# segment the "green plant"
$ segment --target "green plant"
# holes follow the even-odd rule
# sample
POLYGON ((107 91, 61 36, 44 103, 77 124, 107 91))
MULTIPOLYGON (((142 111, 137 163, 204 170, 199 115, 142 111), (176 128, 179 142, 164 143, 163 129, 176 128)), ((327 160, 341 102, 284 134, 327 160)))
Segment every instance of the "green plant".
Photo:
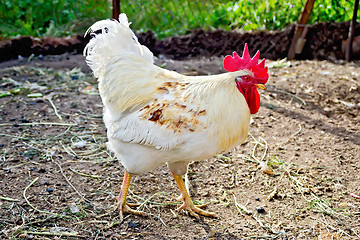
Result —
POLYGON ((83 1, 65 0, 45 1, 47 0, 1 0, 0 9, 0 35, 4 38, 14 37, 24 35, 29 35, 37 37, 44 36, 63 36, 73 34, 81 26, 90 24, 89 20, 95 21, 99 18, 105 18, 110 16, 110 9, 106 0, 87 0, 83 1))
MULTIPOLYGON (((174 0, 170 1, 158 0, 151 1, 139 0, 121 1, 121 10, 126 13, 133 23, 132 28, 138 31, 153 30, 159 38, 188 33, 190 30, 199 28, 210 29, 220 28, 226 30, 238 29, 249 30, 267 29, 272 30, 282 29, 291 23, 296 22, 303 9, 306 0, 297 1, 293 0, 240 0, 236 1, 214 0, 184 1, 174 0)), ((111 1, 105 0, 86 0, 82 1, 64 0, 47 1, 43 0, 0 0, 0 38, 10 38, 23 35, 29 35, 37 37, 44 36, 64 36, 76 33, 82 33, 95 21, 111 17, 111 1)), ((346 21, 352 18, 353 0, 320 0, 315 2, 314 8, 309 23, 323 22, 346 21)))

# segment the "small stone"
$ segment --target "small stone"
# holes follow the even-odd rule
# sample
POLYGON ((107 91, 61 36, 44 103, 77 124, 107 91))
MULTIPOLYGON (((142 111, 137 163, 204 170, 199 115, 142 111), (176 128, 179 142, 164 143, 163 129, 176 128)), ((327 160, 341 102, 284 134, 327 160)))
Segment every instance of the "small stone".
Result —
POLYGON ((133 222, 130 222, 128 223, 129 227, 133 228, 137 227, 137 224, 133 222))
POLYGON ((23 123, 28 123, 31 122, 27 119, 21 119, 20 122, 23 123))
POLYGON ((261 207, 257 207, 256 209, 258 213, 265 213, 265 210, 263 206, 259 206, 261 207))
POLYGON ((69 206, 70 212, 73 214, 79 213, 80 211, 78 207, 75 205, 73 204, 69 206))
POLYGON ((84 148, 87 144, 87 142, 85 141, 80 141, 73 144, 73 146, 77 148, 84 148))
POLYGON ((48 188, 47 187, 46 192, 52 193, 54 190, 52 188, 48 188))
POLYGON ((30 234, 31 235, 27 235, 27 239, 34 239, 34 235, 30 234))
POLYGON ((343 189, 344 187, 345 186, 339 183, 338 183, 333 186, 337 189, 343 189))

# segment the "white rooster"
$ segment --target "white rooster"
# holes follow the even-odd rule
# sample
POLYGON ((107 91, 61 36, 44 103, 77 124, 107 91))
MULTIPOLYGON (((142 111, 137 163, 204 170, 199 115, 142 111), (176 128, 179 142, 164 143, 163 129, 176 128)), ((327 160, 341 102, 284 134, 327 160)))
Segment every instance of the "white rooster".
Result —
POLYGON ((185 209, 194 217, 201 215, 215 217, 215 213, 205 211, 194 205, 187 191, 182 176, 187 172, 187 166, 190 161, 200 161, 211 157, 217 153, 231 149, 246 140, 249 128, 250 114, 256 113, 260 106, 260 98, 257 88, 264 89, 268 78, 267 68, 264 59, 259 63, 259 51, 251 58, 246 44, 242 58, 236 52, 224 58, 224 67, 228 72, 223 74, 208 76, 187 76, 155 66, 153 62, 153 54, 144 46, 139 43, 135 35, 129 27, 129 23, 125 14, 120 14, 119 21, 113 20, 103 20, 95 23, 89 28, 92 38, 85 48, 84 53, 87 62, 99 82, 99 89, 104 107, 104 121, 107 128, 108 148, 114 152, 125 168, 125 173, 120 195, 116 198, 121 219, 126 212, 145 216, 144 212, 134 210, 125 202, 132 175, 145 173, 152 170, 161 165, 167 163, 180 190, 180 199, 185 202, 177 209, 185 209))

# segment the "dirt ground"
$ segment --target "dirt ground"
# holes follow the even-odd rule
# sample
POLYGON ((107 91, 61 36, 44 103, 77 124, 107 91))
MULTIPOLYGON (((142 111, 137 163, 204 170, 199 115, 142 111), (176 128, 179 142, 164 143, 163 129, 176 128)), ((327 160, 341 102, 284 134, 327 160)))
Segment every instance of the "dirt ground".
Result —
MULTIPOLYGON (((184 212, 176 212, 178 190, 166 166, 134 178, 130 186, 129 201, 140 203, 140 208, 147 213, 147 217, 127 215, 121 223, 116 211, 114 197, 118 194, 122 179, 123 169, 118 160, 107 151, 105 129, 102 120, 102 106, 95 81, 85 64, 82 55, 65 55, 0 62, 0 239, 360 239, 360 62, 354 62, 349 64, 320 61, 268 61, 270 75, 268 90, 260 92, 262 101, 260 110, 253 118, 248 139, 245 143, 228 153, 223 153, 204 161, 190 164, 188 174, 191 194, 195 203, 207 203, 206 209, 216 213, 218 218, 192 218, 184 212)), ((223 72, 220 58, 177 61, 162 59, 156 61, 158 65, 187 74, 213 74, 223 72)))

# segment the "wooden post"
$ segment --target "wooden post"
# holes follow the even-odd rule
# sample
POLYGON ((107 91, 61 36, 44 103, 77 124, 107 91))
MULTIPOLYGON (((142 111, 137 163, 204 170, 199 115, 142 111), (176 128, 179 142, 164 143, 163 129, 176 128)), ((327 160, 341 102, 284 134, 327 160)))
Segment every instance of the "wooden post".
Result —
POLYGON ((112 0, 113 9, 112 14, 112 18, 118 20, 121 10, 120 12, 120 0, 112 0))
POLYGON ((352 46, 354 37, 354 33, 356 22, 358 8, 359 4, 359 0, 355 0, 354 5, 353 16, 351 21, 350 24, 348 37, 346 50, 345 57, 346 61, 348 61, 348 63, 351 59, 352 51, 352 46))
POLYGON ((296 26, 294 34, 288 53, 287 59, 290 60, 294 59, 295 57, 295 48, 297 41, 300 37, 304 28, 304 24, 305 25, 308 23, 310 15, 312 11, 315 0, 307 0, 303 11, 300 17, 296 26))

